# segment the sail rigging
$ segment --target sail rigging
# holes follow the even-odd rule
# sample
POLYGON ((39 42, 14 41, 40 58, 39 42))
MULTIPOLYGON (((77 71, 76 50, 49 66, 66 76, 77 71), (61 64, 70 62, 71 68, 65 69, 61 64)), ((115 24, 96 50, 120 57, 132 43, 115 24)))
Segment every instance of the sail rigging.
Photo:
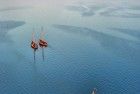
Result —
POLYGON ((31 48, 33 49, 34 55, 34 62, 36 62, 36 50, 38 49, 38 45, 36 41, 35 42, 34 31, 32 35, 31 48))
POLYGON ((43 26, 41 29, 41 33, 39 41, 39 45, 42 49, 42 57, 44 62, 45 58, 44 53, 44 48, 48 47, 48 43, 47 42, 44 38, 45 32, 43 30, 43 26))

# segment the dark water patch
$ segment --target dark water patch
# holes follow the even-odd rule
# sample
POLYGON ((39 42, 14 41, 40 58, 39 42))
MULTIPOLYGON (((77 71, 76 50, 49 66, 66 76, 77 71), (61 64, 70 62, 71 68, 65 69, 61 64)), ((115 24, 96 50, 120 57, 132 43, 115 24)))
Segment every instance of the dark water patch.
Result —
POLYGON ((2 43, 11 42, 12 41, 10 37, 12 36, 8 35, 9 30, 11 30, 17 27, 24 25, 26 23, 23 21, 14 21, 10 20, 12 21, 0 21, 0 42, 2 43))
POLYGON ((0 21, 0 28, 6 30, 6 29, 9 30, 15 28, 24 24, 26 23, 23 21, 16 21, 10 20, 8 21, 0 21))
POLYGON ((118 7, 114 8, 109 8, 105 11, 101 12, 100 15, 105 16, 117 17, 124 18, 140 18, 140 13, 140 9, 137 7, 125 7, 127 8, 121 7, 116 8, 118 7), (139 12, 134 12, 136 13, 129 12, 131 11, 135 11, 135 10, 139 11, 139 12), (119 13, 120 12, 122 13, 119 13))
POLYGON ((89 12, 84 12, 80 15, 85 16, 93 16, 95 13, 92 11, 87 11, 89 12))
POLYGON ((15 10, 26 9, 30 8, 32 7, 24 6, 22 7, 10 7, 2 8, 1 7, 0 12, 7 11, 15 10))
POLYGON ((121 28, 109 28, 112 30, 119 31, 127 34, 132 35, 138 38, 140 38, 140 31, 138 30, 127 29, 121 28))
POLYGON ((107 50, 112 52, 113 53, 122 57, 125 57, 125 59, 130 59, 136 61, 134 60, 139 60, 139 57, 138 57, 140 54, 138 53, 140 49, 140 43, 138 42, 133 41, 125 39, 110 35, 94 30, 90 29, 91 28, 80 27, 65 25, 53 25, 54 27, 62 30, 66 32, 80 35, 84 36, 91 37, 94 39, 92 40, 97 40, 102 46, 103 47, 107 50), (135 48, 137 49, 134 49, 135 48))
POLYGON ((119 37, 107 34, 99 31, 95 30, 85 27, 80 27, 68 25, 64 25, 54 24, 53 27, 64 30, 65 31, 71 33, 78 34, 91 37, 97 39, 101 38, 103 35, 103 37, 112 38, 126 40, 123 38, 119 37))
POLYGON ((140 6, 135 6, 137 5, 128 7, 128 9, 136 10, 140 10, 140 6))
POLYGON ((82 16, 91 16, 95 15, 95 12, 103 7, 91 5, 90 6, 84 5, 70 5, 72 6, 67 6, 66 8, 67 10, 79 12, 82 16))

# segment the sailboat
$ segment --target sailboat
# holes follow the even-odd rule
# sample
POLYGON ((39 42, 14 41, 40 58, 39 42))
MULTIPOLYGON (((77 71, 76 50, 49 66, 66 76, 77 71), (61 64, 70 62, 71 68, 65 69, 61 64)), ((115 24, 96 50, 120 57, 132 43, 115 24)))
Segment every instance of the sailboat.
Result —
POLYGON ((37 41, 36 43, 34 36, 34 32, 32 35, 31 48, 33 49, 34 55, 34 62, 36 62, 36 54, 35 53, 38 48, 38 46, 37 41))
POLYGON ((44 48, 48 47, 48 43, 47 42, 44 38, 45 33, 43 31, 43 26, 41 29, 41 33, 39 41, 39 45, 42 49, 42 54, 43 62, 45 60, 44 53, 44 48))

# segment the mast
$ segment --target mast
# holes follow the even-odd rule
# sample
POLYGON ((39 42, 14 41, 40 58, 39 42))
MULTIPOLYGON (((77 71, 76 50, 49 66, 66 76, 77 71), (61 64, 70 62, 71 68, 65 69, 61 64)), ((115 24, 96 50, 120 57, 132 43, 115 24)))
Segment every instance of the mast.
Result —
MULTIPOLYGON (((44 47, 42 45, 42 54, 43 62, 45 60, 44 53, 44 47)), ((42 33, 41 37, 43 40, 43 27, 41 27, 41 31, 42 33)))
MULTIPOLYGON (((31 48, 33 49, 34 59, 34 64, 36 61, 36 51, 38 48, 38 43, 37 45, 35 38, 34 37, 34 33, 33 31, 32 35, 31 48)), ((34 29, 33 30, 34 32, 34 29)))
POLYGON ((39 41, 39 45, 42 49, 42 58, 44 62, 45 58, 44 48, 48 46, 47 42, 44 38, 43 36, 46 34, 43 32, 43 27, 41 27, 41 33, 39 41))

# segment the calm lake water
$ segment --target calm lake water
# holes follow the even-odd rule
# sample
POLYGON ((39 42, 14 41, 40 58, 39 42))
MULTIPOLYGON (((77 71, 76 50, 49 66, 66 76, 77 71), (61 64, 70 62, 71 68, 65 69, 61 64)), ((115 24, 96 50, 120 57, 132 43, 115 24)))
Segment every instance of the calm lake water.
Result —
POLYGON ((0 53, 0 94, 92 94, 93 88, 97 88, 97 94, 140 94, 140 8, 135 9, 126 7, 119 7, 115 8, 109 7, 96 7, 84 5, 66 5, 68 6, 50 7, 37 7, 25 8, 9 10, 1 11, 0 15, 0 53), (36 54, 36 63, 33 62, 33 51, 30 47, 31 38, 34 27, 36 39, 39 38, 42 26, 44 27, 44 31, 47 32, 45 36, 46 40, 48 41, 49 47, 45 49, 45 62, 42 61, 41 51, 40 47, 36 54))

